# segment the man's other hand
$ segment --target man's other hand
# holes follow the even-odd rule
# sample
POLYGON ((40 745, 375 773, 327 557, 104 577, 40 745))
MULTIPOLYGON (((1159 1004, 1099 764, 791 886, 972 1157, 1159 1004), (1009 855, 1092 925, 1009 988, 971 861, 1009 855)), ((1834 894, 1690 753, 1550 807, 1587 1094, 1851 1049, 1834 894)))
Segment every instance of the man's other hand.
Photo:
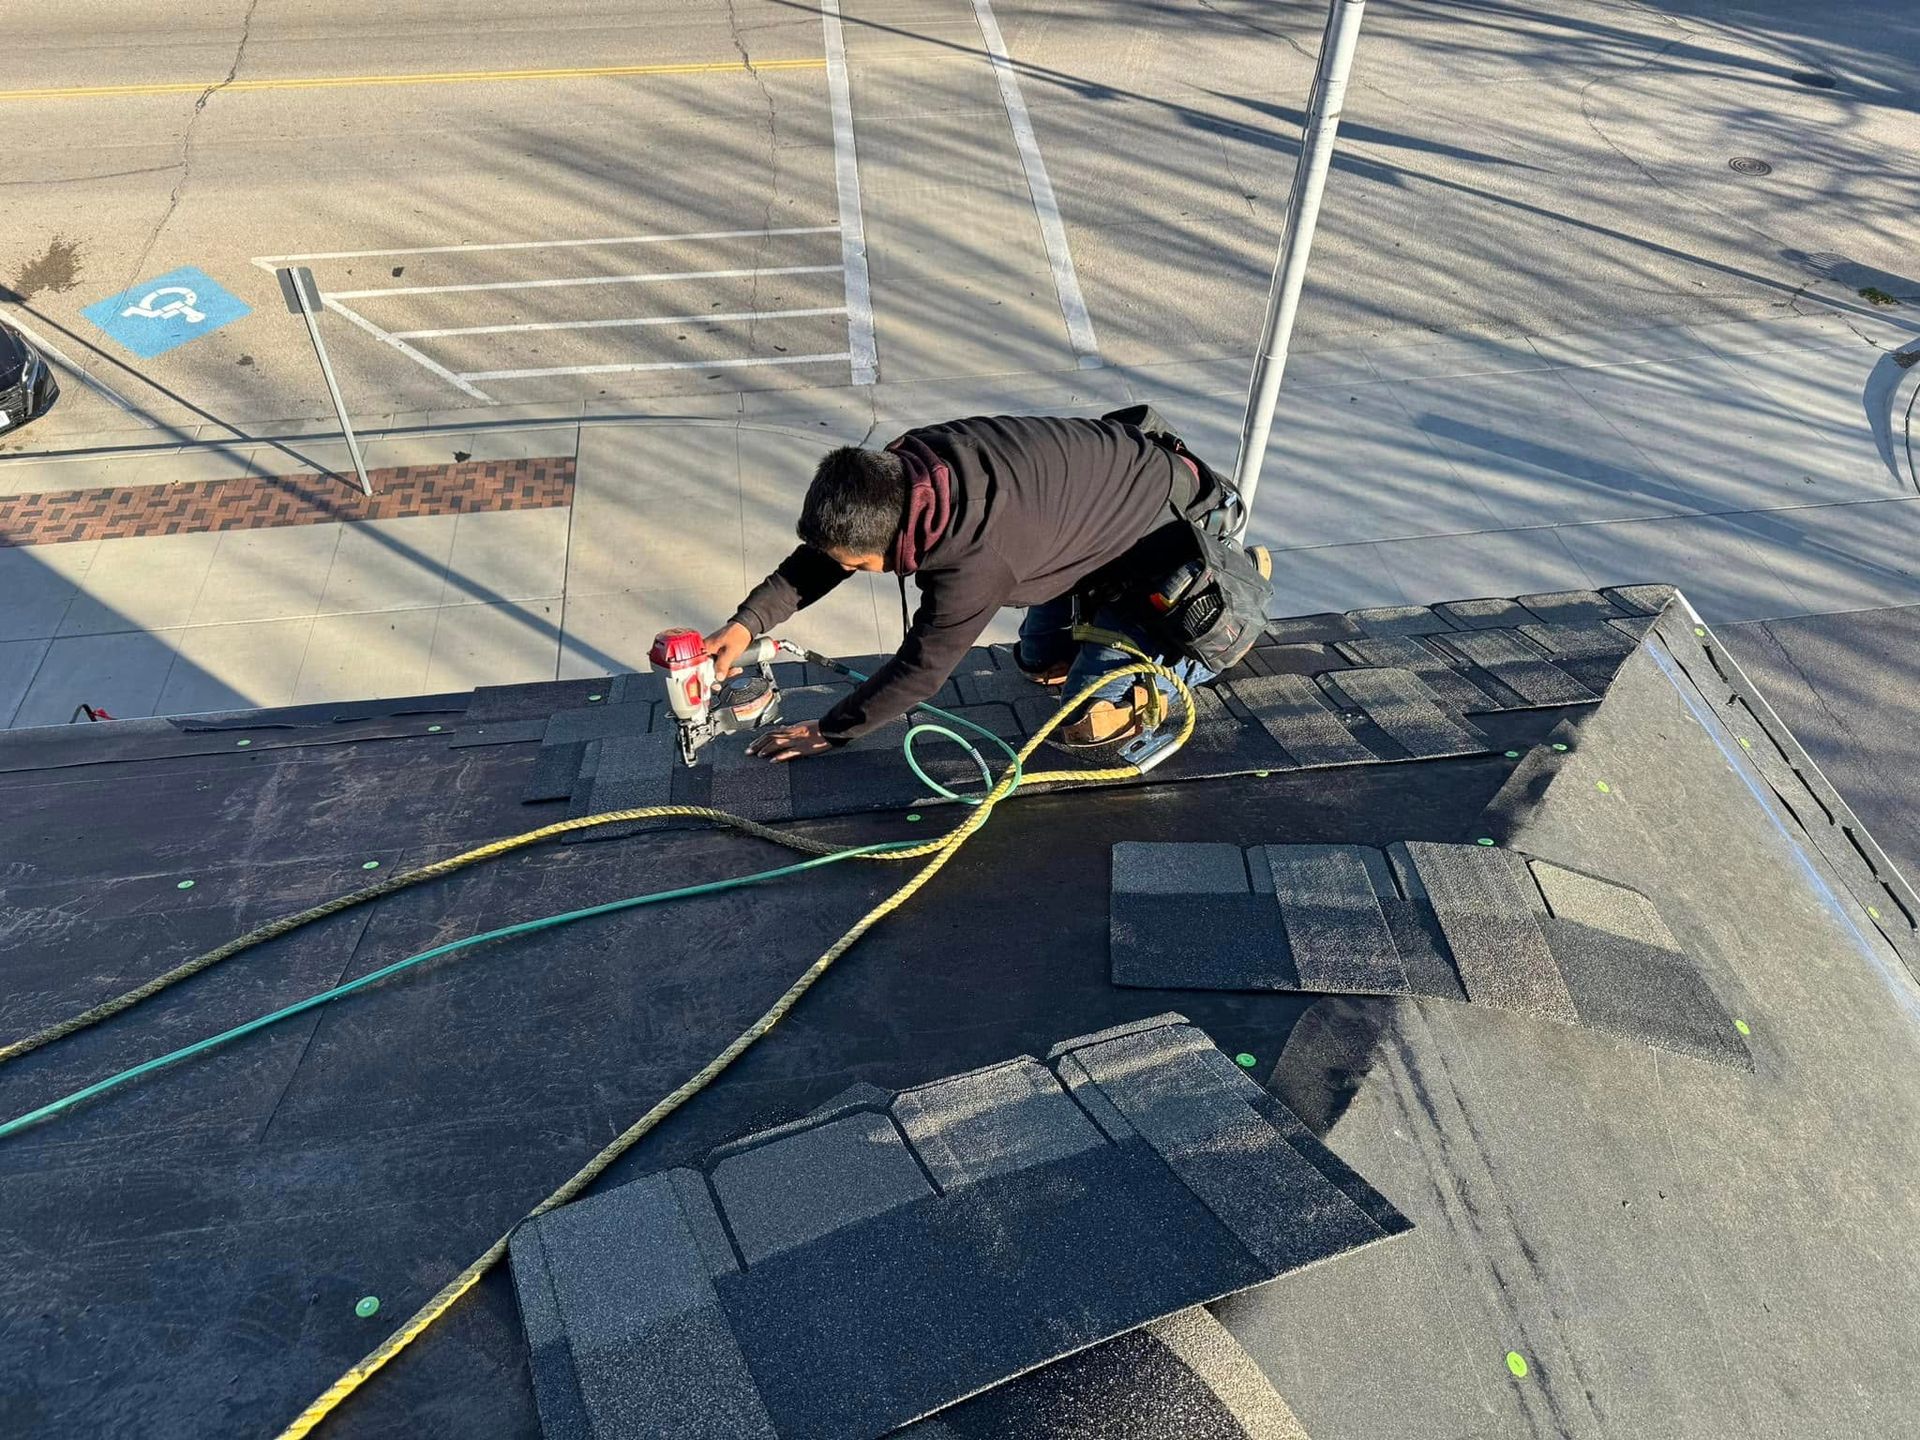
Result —
POLYGON ((783 762, 818 754, 833 747, 822 735, 817 722, 778 727, 759 737, 748 746, 748 754, 777 762, 783 762))
POLYGON ((723 680, 738 672, 737 660, 755 638, 748 629, 737 622, 730 622, 703 640, 707 653, 714 659, 716 676, 723 680))

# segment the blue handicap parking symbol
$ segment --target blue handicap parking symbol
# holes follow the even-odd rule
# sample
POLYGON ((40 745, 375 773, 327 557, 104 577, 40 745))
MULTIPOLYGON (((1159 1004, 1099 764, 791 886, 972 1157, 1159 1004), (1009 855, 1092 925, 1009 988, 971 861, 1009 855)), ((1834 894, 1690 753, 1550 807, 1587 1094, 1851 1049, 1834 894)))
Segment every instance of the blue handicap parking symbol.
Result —
POLYGON ((136 285, 85 308, 81 313, 118 343, 142 357, 153 358, 250 314, 250 308, 197 268, 183 267, 136 285))

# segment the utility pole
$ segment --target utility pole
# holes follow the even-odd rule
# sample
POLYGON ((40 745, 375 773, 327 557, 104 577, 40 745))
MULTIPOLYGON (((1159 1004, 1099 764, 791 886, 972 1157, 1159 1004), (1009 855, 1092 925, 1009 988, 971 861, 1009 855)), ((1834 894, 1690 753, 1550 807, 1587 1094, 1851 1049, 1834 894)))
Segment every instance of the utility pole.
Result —
POLYGON ((1255 357, 1233 480, 1244 502, 1242 529, 1251 517, 1323 193, 1364 10, 1364 0, 1332 0, 1306 113, 1299 156, 1289 197, 1259 351, 1255 357))
POLYGON ((359 482, 364 494, 370 498, 374 493, 356 436, 353 430, 317 324, 317 314, 322 302, 310 267, 282 267, 275 271, 290 311, 303 318, 359 482))

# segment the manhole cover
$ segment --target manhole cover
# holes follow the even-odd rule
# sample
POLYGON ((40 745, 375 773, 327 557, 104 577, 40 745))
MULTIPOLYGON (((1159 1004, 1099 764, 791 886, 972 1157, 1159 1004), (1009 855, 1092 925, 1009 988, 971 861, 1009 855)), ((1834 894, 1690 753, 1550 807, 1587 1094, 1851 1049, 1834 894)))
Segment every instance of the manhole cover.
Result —
POLYGON ((1772 173, 1771 165, 1760 159, 1749 157, 1734 157, 1728 162, 1731 169, 1743 175, 1762 176, 1772 173))
POLYGON ((1820 72, 1804 71, 1791 73, 1789 78, 1796 83, 1813 88, 1826 89, 1834 88, 1838 82, 1834 76, 1820 72))

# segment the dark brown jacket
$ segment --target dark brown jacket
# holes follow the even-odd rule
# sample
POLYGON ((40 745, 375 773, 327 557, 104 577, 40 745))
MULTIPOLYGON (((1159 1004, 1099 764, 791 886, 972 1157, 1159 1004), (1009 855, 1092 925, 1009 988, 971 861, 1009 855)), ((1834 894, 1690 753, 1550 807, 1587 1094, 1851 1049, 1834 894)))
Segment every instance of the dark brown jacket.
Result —
MULTIPOLYGON (((924 554, 915 577, 921 599, 902 645, 891 659, 821 720, 821 734, 837 743, 852 739, 904 714, 937 691, 1001 606, 1030 606, 1060 597, 1168 519, 1176 461, 1130 425, 1104 420, 1028 417, 978 417, 911 431, 950 464, 953 513, 944 535, 924 554)), ((798 547, 743 602, 733 618, 759 636, 838 587, 849 573, 823 552, 798 547)))

